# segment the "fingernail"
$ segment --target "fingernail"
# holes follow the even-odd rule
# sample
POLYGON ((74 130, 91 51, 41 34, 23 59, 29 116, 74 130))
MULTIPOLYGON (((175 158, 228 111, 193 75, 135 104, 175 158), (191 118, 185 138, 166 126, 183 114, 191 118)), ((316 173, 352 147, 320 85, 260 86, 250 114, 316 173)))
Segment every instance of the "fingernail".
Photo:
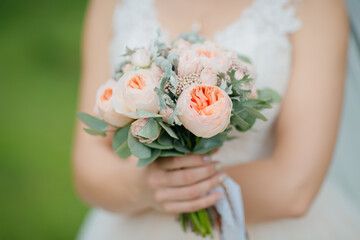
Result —
POLYGON ((216 171, 220 171, 222 168, 222 166, 221 162, 217 162, 216 165, 216 171))
POLYGON ((204 155, 203 156, 203 160, 206 162, 211 162, 212 160, 212 159, 211 155, 207 154, 206 154, 204 155))
POLYGON ((225 179, 227 176, 225 173, 221 173, 221 175, 219 177, 219 182, 222 183, 225 179))

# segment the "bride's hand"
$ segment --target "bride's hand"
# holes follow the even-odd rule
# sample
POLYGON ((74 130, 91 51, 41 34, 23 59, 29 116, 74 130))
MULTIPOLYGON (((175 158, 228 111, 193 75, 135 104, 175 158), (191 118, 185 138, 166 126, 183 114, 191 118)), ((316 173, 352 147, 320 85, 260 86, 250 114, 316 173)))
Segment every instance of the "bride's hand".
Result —
POLYGON ((221 181, 225 178, 225 174, 218 170, 218 162, 208 162, 204 160, 209 156, 191 154, 184 157, 177 157, 161 158, 148 166, 147 173, 145 177, 145 181, 148 189, 146 198, 150 201, 153 208, 160 211, 177 214, 178 213, 192 212, 206 208, 215 204, 223 195, 219 192, 207 193, 221 183, 221 181))

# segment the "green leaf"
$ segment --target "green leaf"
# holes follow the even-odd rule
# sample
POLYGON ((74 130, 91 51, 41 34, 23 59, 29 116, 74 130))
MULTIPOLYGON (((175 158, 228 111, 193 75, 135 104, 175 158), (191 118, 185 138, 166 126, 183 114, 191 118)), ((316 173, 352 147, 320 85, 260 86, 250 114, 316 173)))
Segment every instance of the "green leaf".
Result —
POLYGON ((158 143, 162 145, 169 145, 173 146, 172 140, 172 136, 171 138, 167 133, 163 131, 162 133, 157 140, 158 143))
POLYGON ((78 113, 77 114, 78 118, 82 121, 88 126, 92 129, 101 131, 105 131, 108 130, 108 125, 104 122, 101 120, 86 113, 80 112, 78 113))
POLYGON ((268 109, 272 108, 271 104, 270 104, 267 102, 263 100, 259 99, 249 99, 242 105, 246 106, 251 107, 257 110, 268 109))
POLYGON ((172 144, 170 145, 162 145, 156 142, 151 142, 153 143, 146 143, 145 145, 148 147, 158 149, 173 149, 173 145, 172 144))
POLYGON ((156 137, 159 133, 160 129, 160 127, 157 121, 152 118, 149 118, 146 123, 145 125, 140 131, 137 135, 144 138, 148 139, 152 139, 156 137))
POLYGON ((129 149, 127 138, 128 140, 128 135, 131 124, 128 125, 118 130, 117 130, 115 134, 114 134, 112 146, 115 153, 121 158, 126 158, 130 156, 131 154, 130 147, 129 149))
POLYGON ((166 115, 162 115, 155 113, 149 112, 145 110, 140 109, 136 109, 137 115, 141 118, 151 118, 162 117, 166 115))
POLYGON ((241 111, 243 112, 238 113, 239 117, 246 121, 248 123, 248 127, 244 128, 240 127, 239 125, 235 125, 235 126, 238 131, 242 131, 243 132, 248 130, 252 128, 252 127, 256 121, 256 118, 250 115, 245 111, 241 111))
POLYGON ((161 150, 157 149, 152 149, 151 152, 150 156, 147 158, 140 158, 137 164, 138 167, 142 167, 146 166, 150 164, 154 161, 160 156, 161 152, 161 150))
POLYGON ((203 154, 207 153, 216 148, 221 147, 226 139, 226 135, 227 136, 224 132, 224 134, 220 133, 210 138, 200 138, 199 142, 197 143, 192 152, 198 154, 203 154))
POLYGON ((105 137, 106 135, 106 131, 102 131, 94 129, 84 128, 85 132, 86 132, 91 135, 96 136, 101 136, 105 137))
POLYGON ((185 154, 186 153, 175 151, 177 150, 165 150, 161 151, 160 157, 169 157, 174 156, 172 157, 179 156, 184 156, 185 154))
POLYGON ((128 145, 133 155, 139 158, 149 158, 151 155, 151 149, 143 144, 144 143, 139 142, 139 140, 132 135, 130 130, 129 132, 128 130, 128 145))
POLYGON ((256 118, 258 118, 264 121, 267 121, 267 118, 265 116, 255 109, 247 106, 244 106, 244 109, 245 107, 247 113, 252 116, 256 118))
POLYGON ((247 57, 239 54, 237 55, 238 57, 238 59, 242 60, 244 62, 251 64, 251 60, 247 57))
POLYGON ((177 151, 185 153, 189 153, 191 152, 186 146, 182 145, 180 141, 176 140, 174 142, 174 147, 177 151))
POLYGON ((279 103, 281 100, 281 96, 275 91, 269 88, 265 88, 265 89, 258 90, 258 99, 261 99, 267 101, 269 103, 279 103))
POLYGON ((233 125, 238 126, 242 129, 248 129, 249 127, 249 123, 247 122, 237 114, 235 114, 231 117, 231 121, 233 125))
POLYGON ((161 121, 159 121, 159 123, 161 126, 172 138, 179 139, 176 134, 171 128, 172 127, 167 126, 166 123, 165 123, 161 121))

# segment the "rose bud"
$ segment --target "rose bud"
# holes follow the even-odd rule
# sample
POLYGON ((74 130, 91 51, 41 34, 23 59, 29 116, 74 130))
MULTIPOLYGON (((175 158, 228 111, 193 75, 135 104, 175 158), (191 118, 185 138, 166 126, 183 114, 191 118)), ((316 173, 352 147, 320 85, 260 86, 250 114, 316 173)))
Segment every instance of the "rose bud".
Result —
POLYGON ((130 129, 131 133, 134 137, 138 138, 140 142, 145 143, 150 143, 157 139, 159 137, 161 130, 161 128, 159 128, 159 130, 157 134, 154 138, 148 139, 146 139, 138 135, 143 128, 146 124, 148 120, 147 118, 141 118, 139 119, 138 119, 132 123, 130 129))

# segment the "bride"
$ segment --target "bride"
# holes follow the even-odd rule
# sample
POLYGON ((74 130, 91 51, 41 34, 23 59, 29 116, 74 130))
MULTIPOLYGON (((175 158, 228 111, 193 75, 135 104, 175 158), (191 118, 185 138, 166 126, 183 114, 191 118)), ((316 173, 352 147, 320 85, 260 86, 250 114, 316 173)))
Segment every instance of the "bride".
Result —
POLYGON ((310 0, 295 1, 287 0, 184 0, 180 1, 170 0, 92 0, 89 6, 85 24, 82 80, 80 100, 80 111, 92 112, 96 90, 111 74, 126 46, 133 48, 147 45, 156 35, 156 30, 161 28, 163 40, 169 42, 181 32, 186 32, 195 27, 203 35, 221 44, 225 47, 250 57, 258 72, 256 86, 260 88, 269 86, 283 95, 282 103, 264 113, 269 120, 265 122, 257 122, 253 131, 240 134, 236 140, 227 142, 219 151, 211 156, 191 155, 180 158, 161 159, 145 168, 136 168, 136 158, 121 160, 112 152, 110 135, 107 139, 90 137, 81 130, 82 126, 78 123, 74 159, 75 182, 78 193, 84 201, 95 207, 88 217, 79 235, 80 240, 145 239, 161 240, 174 239, 203 239, 191 233, 184 233, 174 217, 178 213, 198 210, 213 205, 221 197, 217 193, 205 194, 219 184, 226 174, 236 181, 242 188, 247 229, 250 239, 360 239, 359 213, 354 212, 349 202, 334 184, 324 180, 332 157, 340 118, 344 83, 348 29, 347 16, 343 0, 310 0), (214 162, 209 158, 222 162, 222 169, 214 162))

